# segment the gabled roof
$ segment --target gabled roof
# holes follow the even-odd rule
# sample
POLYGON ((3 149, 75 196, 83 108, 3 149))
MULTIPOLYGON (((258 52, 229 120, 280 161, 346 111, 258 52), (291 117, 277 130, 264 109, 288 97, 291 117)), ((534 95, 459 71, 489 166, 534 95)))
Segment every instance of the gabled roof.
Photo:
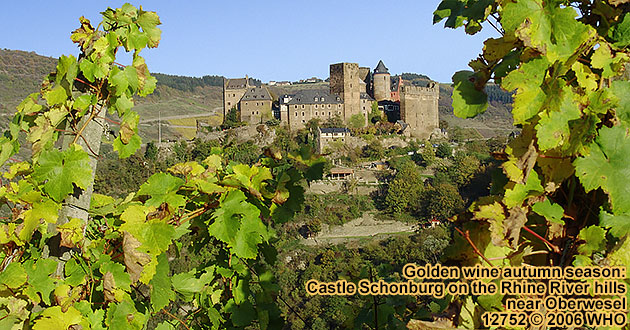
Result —
POLYGON ((330 94, 329 90, 323 89, 313 89, 309 90, 304 90, 300 91, 293 95, 291 100, 287 104, 291 105, 294 104, 341 104, 342 100, 338 96, 330 94))
POLYGON ((379 59, 379 64, 378 62, 377 66, 374 71, 375 74, 389 74, 387 67, 386 68, 384 64, 381 59, 380 61, 379 59))
POLYGON ((259 100, 272 100, 272 98, 269 92, 266 87, 250 87, 246 92, 242 98, 242 100, 246 101, 259 100))
POLYGON ((226 89, 241 89, 246 87, 247 82, 247 78, 238 78, 236 79, 227 79, 226 89))

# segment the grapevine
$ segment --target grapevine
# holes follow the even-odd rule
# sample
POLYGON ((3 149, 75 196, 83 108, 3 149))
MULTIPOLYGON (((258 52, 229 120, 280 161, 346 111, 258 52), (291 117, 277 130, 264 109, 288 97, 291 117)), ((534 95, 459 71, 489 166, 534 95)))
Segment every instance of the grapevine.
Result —
MULTIPOLYGON (((473 203, 468 212, 454 219, 458 231, 452 250, 446 261, 462 265, 489 264, 496 266, 627 266, 630 262, 630 193, 630 189, 625 180, 630 172, 629 106, 630 84, 627 80, 626 65, 630 58, 630 16, 627 1, 609 0, 582 1, 502 0, 496 1, 474 0, 442 1, 434 14, 434 23, 444 20, 447 28, 464 27, 468 35, 481 31, 483 22, 487 22, 500 36, 484 41, 483 53, 469 64, 472 70, 454 73, 453 105, 455 114, 463 118, 470 118, 484 112, 488 106, 484 86, 492 80, 506 90, 514 92, 513 114, 514 122, 521 130, 521 134, 507 145, 504 156, 507 160, 502 165, 503 178, 493 183, 492 194, 473 203)), ((467 296, 453 298, 451 303, 460 306, 460 311, 452 325, 470 329, 481 328, 478 311, 502 310, 504 296, 496 295, 482 298, 467 296)))
POLYGON ((142 146, 138 131, 139 116, 133 109, 135 96, 147 96, 157 85, 140 53, 144 48, 156 48, 160 41, 159 17, 156 13, 126 4, 117 9, 109 8, 102 13, 103 21, 95 28, 84 16, 70 38, 80 47, 80 56, 61 56, 54 72, 44 79, 40 92, 29 95, 19 106, 9 128, 0 139, 0 162, 6 168, 0 188, 0 197, 6 216, 0 222, 0 328, 67 329, 144 329, 151 320, 158 322, 156 329, 245 327, 251 325, 264 329, 283 326, 271 269, 275 256, 273 224, 289 220, 300 207, 306 182, 321 176, 323 161, 305 150, 288 158, 262 158, 253 166, 226 162, 217 147, 205 161, 176 164, 165 173, 154 174, 135 192, 122 199, 91 193, 105 116, 120 117, 120 128, 112 146, 121 158, 129 157, 142 146), (214 260, 183 273, 171 274, 169 256, 176 255, 182 247, 179 241, 184 235, 192 235, 194 241, 213 245, 219 252, 214 260), (116 62, 117 52, 132 52, 132 63, 126 66, 116 62), (15 159, 25 141, 32 156, 22 162, 15 159), (174 311, 169 307, 175 299, 188 303, 186 311, 174 311))

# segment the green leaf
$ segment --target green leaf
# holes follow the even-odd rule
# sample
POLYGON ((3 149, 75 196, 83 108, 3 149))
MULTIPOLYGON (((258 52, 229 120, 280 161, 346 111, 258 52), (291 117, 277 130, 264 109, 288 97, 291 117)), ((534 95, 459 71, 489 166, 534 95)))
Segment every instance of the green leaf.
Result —
POLYGON ((606 233, 604 229, 600 227, 594 225, 588 227, 581 230, 578 236, 579 239, 586 242, 578 247, 578 253, 589 256, 593 253, 601 251, 605 249, 606 241, 605 237, 606 233))
POLYGON ((141 146, 142 140, 138 134, 134 134, 129 140, 130 141, 126 144, 122 142, 120 134, 114 141, 113 144, 113 148, 119 155, 121 159, 127 158, 132 155, 136 153, 136 152, 141 146))
POLYGON ((616 81, 612 81, 610 90, 618 100, 619 105, 616 109, 616 113, 619 118, 627 124, 630 125, 630 97, 627 96, 630 95, 630 81, 614 80, 616 81))
POLYGON ((549 110, 540 113, 540 120, 536 126, 538 142, 538 145, 541 150, 547 150, 555 148, 568 142, 570 133, 569 123, 574 120, 580 119, 581 116, 580 105, 575 98, 575 94, 568 87, 564 89, 562 101, 559 109, 552 109, 548 104, 549 110))
POLYGON ((25 284, 27 280, 27 275, 24 268, 21 264, 16 262, 11 262, 0 274, 0 284, 1 284, 11 289, 16 289, 25 284))
POLYGON ((626 214, 614 215, 602 210, 601 209, 599 218, 600 220, 600 225, 605 228, 609 229, 612 235, 618 238, 622 238, 630 233, 630 215, 626 214))
POLYGON ((74 79, 77 77, 78 65, 76 58, 72 55, 68 56, 62 55, 59 59, 57 64, 56 81, 57 84, 61 84, 63 80, 67 86, 71 87, 74 83, 74 79))
POLYGON ((41 313, 41 317, 34 321, 33 330, 67 329, 73 325, 78 325, 83 319, 81 313, 75 308, 71 306, 64 312, 60 306, 54 306, 46 309, 41 313))
POLYGON ((97 69, 97 65, 93 63, 90 59, 86 58, 84 58, 80 61, 79 65, 79 69, 80 68, 83 74, 87 79, 90 83, 95 81, 95 72, 97 69))
POLYGON ((549 221, 553 223, 564 224, 564 221, 562 220, 564 213, 564 209, 559 204, 551 203, 549 199, 545 199, 544 201, 536 203, 532 206, 532 210, 540 215, 544 217, 549 221))
POLYGON ((159 219, 156 219, 149 222, 143 227, 142 236, 140 240, 142 245, 139 249, 154 255, 158 255, 166 251, 169 247, 175 234, 175 230, 173 226, 166 223, 159 219))
POLYGON ((536 115, 544 104, 546 96, 541 87, 549 64, 544 58, 538 58, 522 64, 518 69, 511 72, 502 80, 502 87, 508 91, 516 90, 516 95, 514 98, 513 108, 512 112, 514 117, 514 124, 523 124, 536 115))
POLYGON ((628 128, 624 125, 619 125, 611 128, 603 127, 599 130, 600 134, 594 142, 589 145, 589 153, 575 160, 576 173, 586 192, 596 189, 600 187, 608 194, 612 208, 613 214, 630 213, 630 185, 618 178, 623 178, 630 177, 630 139, 628 136, 628 128))
POLYGON ((162 309, 175 299, 175 293, 171 287, 170 269, 169 268, 168 258, 166 254, 162 254, 157 258, 158 264, 156 268, 156 273, 150 282, 151 288, 151 304, 154 311, 158 311, 162 309))
POLYGON ((148 47, 153 48, 157 47, 160 41, 161 35, 161 30, 156 26, 161 24, 158 16, 155 12, 145 11, 141 8, 139 9, 137 22, 146 34, 148 38, 148 47))
POLYGON ((176 208, 185 205, 186 202, 184 196, 176 194, 178 190, 185 182, 181 179, 165 173, 158 173, 153 175, 143 184, 141 186, 138 192, 138 195, 146 195, 152 197, 146 201, 145 205, 158 207, 163 203, 167 203, 172 207, 176 208))
POLYGON ((453 106, 455 115, 461 118, 471 118, 486 111, 488 105, 487 100, 487 94, 482 90, 477 89, 475 85, 475 80, 478 79, 472 71, 459 71, 452 76, 454 90, 453 91, 453 106))
POLYGON ((111 273, 113 276, 116 288, 119 288, 125 291, 129 291, 131 289, 130 284, 131 286, 131 279, 124 266, 118 263, 114 262, 110 260, 110 261, 105 262, 101 265, 99 269, 102 274, 111 273))
POLYGON ((92 171, 89 162, 89 156, 79 145, 73 144, 66 150, 62 152, 55 149, 42 152, 34 169, 33 177, 44 185, 44 191, 50 195, 55 201, 60 202, 69 194, 73 192, 73 184, 82 189, 86 189, 92 183, 92 171))
POLYGON ((87 321, 91 328, 91 330, 105 330, 103 323, 105 315, 105 310, 99 309, 93 310, 91 305, 87 300, 83 300, 75 303, 74 307, 83 314, 84 320, 87 321))
POLYGON ((25 242, 29 241, 34 231, 40 224, 42 220, 48 223, 54 223, 57 221, 59 210, 61 209, 61 205, 49 199, 44 199, 44 200, 34 203, 32 208, 24 212, 24 225, 19 235, 20 239, 25 242))
POLYGON ((127 301, 124 301, 118 304, 111 304, 107 311, 107 317, 106 322, 109 329, 132 330, 139 330, 144 328, 146 320, 146 316, 136 310, 133 304, 127 301))
POLYGON ((532 169, 527 180, 525 184, 519 183, 515 184, 513 188, 509 189, 506 189, 504 197, 504 202, 509 209, 515 206, 520 205, 524 202, 524 200, 530 196, 536 196, 542 194, 544 190, 541 184, 541 181, 536 171, 532 169))
POLYGON ((256 319, 256 312, 252 304, 248 300, 238 305, 232 300, 231 300, 226 304, 225 308, 228 313, 231 313, 231 319, 234 325, 239 327, 243 327, 248 325, 252 323, 252 321, 256 319))
POLYGON ((47 305, 50 305, 50 294, 56 287, 55 283, 50 276, 56 269, 57 263, 50 259, 39 259, 35 262, 31 261, 24 263, 24 268, 28 276, 28 283, 36 292, 41 294, 42 301, 47 305))
POLYGON ((501 24, 507 34, 514 34, 527 46, 535 49, 547 57, 551 64, 557 60, 565 61, 577 51, 580 45, 587 41, 594 30, 588 26, 576 20, 577 12, 571 7, 560 7, 556 1, 530 0, 519 0, 518 2, 505 2, 501 18, 501 24))
POLYGON ((231 247, 236 255, 242 258, 255 258, 258 250, 257 245, 270 238, 270 233, 260 219, 260 210, 252 204, 248 203, 243 192, 239 190, 228 192, 221 201, 219 209, 215 212, 213 217, 214 221, 208 228, 208 232, 231 247))
POLYGON ((614 42, 615 46, 622 48, 622 47, 626 47, 630 45, 630 14, 626 13, 624 16, 622 21, 609 30, 609 35, 614 42))
POLYGON ((65 102, 68 98, 68 94, 65 88, 60 85, 56 85, 54 88, 49 91, 45 92, 43 97, 46 99, 47 103, 49 106, 53 106, 61 104, 65 102))

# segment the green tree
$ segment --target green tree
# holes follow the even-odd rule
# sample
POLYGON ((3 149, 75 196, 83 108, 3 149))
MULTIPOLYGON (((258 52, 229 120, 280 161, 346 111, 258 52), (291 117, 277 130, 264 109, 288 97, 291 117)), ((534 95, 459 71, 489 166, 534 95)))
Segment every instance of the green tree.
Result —
POLYGON ((373 124, 375 124, 382 120, 382 113, 378 108, 378 102, 374 101, 373 100, 371 107, 371 111, 369 117, 369 121, 373 124))
POLYGON ((345 128, 346 126, 343 121, 343 120, 339 114, 335 114, 335 115, 329 118, 321 124, 321 127, 328 128, 345 128))
POLYGON ((452 147, 447 143, 440 143, 436 149, 436 156, 442 158, 447 158, 452 156, 452 147))
POLYGON ((385 205, 390 212, 397 214, 409 211, 419 200, 423 185, 419 171, 416 165, 411 162, 407 162, 396 174, 394 178, 388 185, 385 200, 385 205))
POLYGON ((363 156, 372 160, 377 160, 382 159, 385 155, 385 150, 381 142, 377 139, 373 139, 365 146, 363 148, 362 152, 363 156))
POLYGON ((149 160, 156 160, 158 152, 158 149, 153 142, 148 142, 146 146, 145 151, 144 157, 149 160))
POLYGON ((230 108, 224 119, 223 125, 221 126, 225 129, 228 129, 241 126, 242 124, 239 117, 240 117, 239 112, 236 107, 231 107, 233 108, 230 108))
POLYGON ((348 128, 354 129, 358 129, 362 128, 366 126, 366 122, 365 117, 361 114, 354 114, 349 118, 348 123, 348 128))
POLYGON ((456 186, 449 183, 444 182, 434 185, 436 186, 429 185, 422 193, 422 198, 419 198, 414 205, 416 213, 425 217, 425 219, 437 219, 444 220, 462 211, 464 203, 456 186))

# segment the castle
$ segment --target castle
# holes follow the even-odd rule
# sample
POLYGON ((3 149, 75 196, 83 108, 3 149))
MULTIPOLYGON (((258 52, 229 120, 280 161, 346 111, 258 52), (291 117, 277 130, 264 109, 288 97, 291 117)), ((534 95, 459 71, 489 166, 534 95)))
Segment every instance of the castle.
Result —
MULTIPOLYGON (((425 86, 413 86, 400 79, 392 84, 390 72, 381 60, 373 71, 367 67, 361 67, 356 63, 338 63, 330 65, 329 90, 305 89, 290 95, 279 96, 277 118, 291 129, 301 129, 311 119, 318 118, 323 121, 338 115, 346 124, 353 118, 357 118, 366 123, 374 101, 378 103, 379 107, 392 119, 399 122, 407 135, 419 138, 429 138, 433 132, 439 128, 438 106, 439 88, 438 83, 430 82, 425 86)), ((253 124, 261 123, 274 117, 272 110, 272 98, 267 88, 263 86, 251 86, 248 77, 236 79, 225 79, 223 87, 223 103, 224 117, 233 107, 240 111, 241 121, 253 124)))

